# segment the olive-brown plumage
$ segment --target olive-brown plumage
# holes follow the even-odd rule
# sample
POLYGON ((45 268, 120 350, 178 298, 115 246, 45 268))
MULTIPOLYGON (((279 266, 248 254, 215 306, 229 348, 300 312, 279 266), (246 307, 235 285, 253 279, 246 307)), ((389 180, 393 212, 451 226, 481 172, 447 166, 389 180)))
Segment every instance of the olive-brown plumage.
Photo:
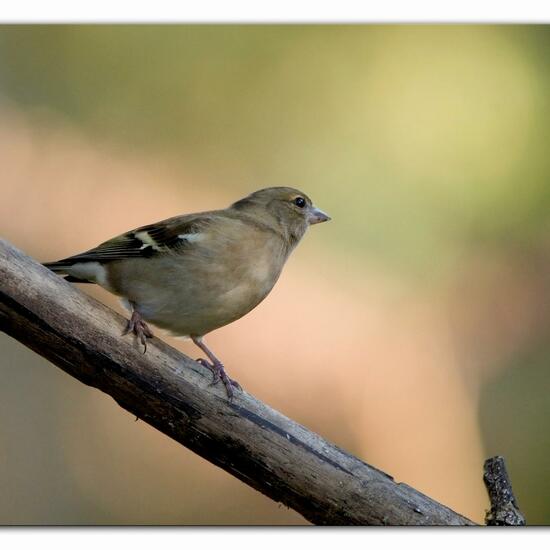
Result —
POLYGON ((120 296, 133 310, 128 329, 136 334, 144 344, 152 334, 145 321, 150 322, 179 336, 189 336, 207 355, 210 361, 200 361, 213 371, 215 381, 222 379, 231 398, 233 387, 239 385, 227 377, 222 364, 205 345, 202 336, 238 319, 250 311, 262 301, 274 286, 289 255, 303 236, 309 225, 329 220, 328 216, 313 206, 310 199, 303 192, 287 187, 274 187, 256 191, 225 209, 179 216, 127 232, 81 254, 45 265, 54 271, 65 274, 70 282, 93 282, 120 296))

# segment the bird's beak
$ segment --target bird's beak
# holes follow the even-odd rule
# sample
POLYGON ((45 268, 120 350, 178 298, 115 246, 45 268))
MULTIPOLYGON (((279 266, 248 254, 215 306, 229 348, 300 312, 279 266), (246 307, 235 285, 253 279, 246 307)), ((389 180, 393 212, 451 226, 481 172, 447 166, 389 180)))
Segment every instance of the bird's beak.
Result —
POLYGON ((309 210, 307 220, 310 225, 325 222, 331 219, 328 215, 316 207, 312 206, 309 210))

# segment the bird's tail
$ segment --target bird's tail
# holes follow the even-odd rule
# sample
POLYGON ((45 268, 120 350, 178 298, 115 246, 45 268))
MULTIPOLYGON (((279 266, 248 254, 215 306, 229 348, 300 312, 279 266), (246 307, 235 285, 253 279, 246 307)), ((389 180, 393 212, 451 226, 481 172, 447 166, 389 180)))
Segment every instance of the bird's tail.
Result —
POLYGON ((65 259, 54 262, 48 262, 41 264, 55 273, 57 273, 61 275, 65 274, 64 279, 69 282, 78 283, 87 283, 92 282, 84 279, 80 279, 71 275, 68 275, 68 269, 74 265, 75 261, 70 258, 65 259))
POLYGON ((72 262, 68 262, 67 260, 59 260, 61 261, 52 262, 48 262, 41 264, 52 271, 56 273, 66 273, 68 268, 72 265, 72 262))

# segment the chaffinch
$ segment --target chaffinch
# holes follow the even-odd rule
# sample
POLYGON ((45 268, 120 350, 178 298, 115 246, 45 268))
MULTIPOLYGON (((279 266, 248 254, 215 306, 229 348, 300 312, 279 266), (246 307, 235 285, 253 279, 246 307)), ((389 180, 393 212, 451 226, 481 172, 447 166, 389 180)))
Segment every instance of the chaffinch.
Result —
POLYGON ((146 340, 154 335, 146 322, 168 330, 174 335, 190 337, 209 359, 198 361, 213 372, 214 382, 222 381, 231 400, 234 387, 240 389, 240 385, 227 376, 223 364, 205 344, 204 335, 236 320, 248 313, 266 297, 276 282, 289 255, 301 239, 310 225, 331 220, 324 212, 314 207, 310 199, 301 191, 287 187, 271 187, 254 192, 225 209, 178 216, 132 230, 105 242, 86 252, 44 265, 57 273, 65 274, 68 281, 96 283, 120 297, 132 313, 125 334, 133 332, 146 349, 146 340))

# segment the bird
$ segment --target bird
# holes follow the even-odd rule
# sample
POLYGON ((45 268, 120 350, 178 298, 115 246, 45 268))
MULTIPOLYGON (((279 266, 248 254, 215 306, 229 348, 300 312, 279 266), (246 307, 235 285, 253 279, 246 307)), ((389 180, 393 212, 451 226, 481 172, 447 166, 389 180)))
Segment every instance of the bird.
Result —
POLYGON ((330 217, 314 205, 306 194, 291 187, 269 187, 254 192, 223 209, 180 215, 128 231, 87 251, 58 261, 45 263, 46 267, 73 283, 95 283, 121 298, 131 315, 123 335, 133 333, 147 351, 147 338, 154 337, 148 322, 177 336, 190 338, 208 358, 196 360, 212 372, 212 384, 223 381, 229 401, 234 397, 233 389, 242 390, 240 384, 227 375, 224 365, 205 343, 205 335, 244 316, 265 299, 275 285, 289 256, 311 225, 329 221, 330 217))

